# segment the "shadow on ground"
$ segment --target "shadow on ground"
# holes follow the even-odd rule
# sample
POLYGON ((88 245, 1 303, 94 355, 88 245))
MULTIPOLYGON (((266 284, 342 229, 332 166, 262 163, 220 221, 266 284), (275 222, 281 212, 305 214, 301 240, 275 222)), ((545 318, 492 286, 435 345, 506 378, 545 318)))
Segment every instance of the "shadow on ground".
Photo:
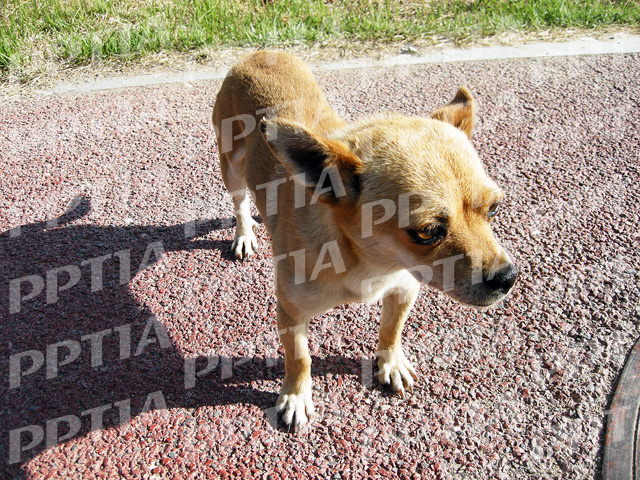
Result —
MULTIPOLYGON (((155 320, 151 310, 131 293, 129 282, 136 274, 159 260, 164 252, 219 248, 228 260, 229 243, 197 239, 192 225, 182 224, 168 227, 148 226, 101 226, 73 224, 91 210, 89 199, 75 200, 75 208, 57 219, 24 226, 0 234, 0 275, 2 279, 0 337, 0 367, 3 375, 0 417, 2 470, 7 478, 24 477, 23 464, 45 449, 98 428, 109 428, 125 422, 144 411, 160 408, 211 406, 250 403, 259 406, 269 418, 276 398, 274 393, 257 391, 249 386, 252 381, 283 376, 282 361, 267 358, 237 359, 217 358, 209 363, 210 371, 191 386, 188 380, 192 372, 206 369, 208 359, 186 360, 171 340, 164 326, 155 320), (225 365, 233 365, 233 375, 225 375, 225 365)), ((360 365, 315 358, 314 371, 334 373, 338 364, 342 374, 354 372, 360 365)), ((198 223, 197 236, 219 229, 223 221, 198 223)))

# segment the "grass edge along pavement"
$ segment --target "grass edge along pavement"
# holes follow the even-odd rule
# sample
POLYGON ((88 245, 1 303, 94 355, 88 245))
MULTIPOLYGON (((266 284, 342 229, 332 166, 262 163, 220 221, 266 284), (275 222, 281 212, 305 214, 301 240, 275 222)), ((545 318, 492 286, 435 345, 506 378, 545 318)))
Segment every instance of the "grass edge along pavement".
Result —
POLYGON ((321 45, 336 40, 391 42, 432 39, 435 44, 443 39, 464 43, 506 32, 532 32, 573 28, 636 27, 640 24, 640 2, 629 0, 435 0, 428 2, 404 0, 163 0, 27 0, 23 2, 2 2, 0 9, 0 80, 15 78, 24 81, 51 63, 67 67, 99 63, 105 59, 126 62, 159 52, 201 52, 208 47, 218 49, 234 46, 260 47, 298 45, 321 45))

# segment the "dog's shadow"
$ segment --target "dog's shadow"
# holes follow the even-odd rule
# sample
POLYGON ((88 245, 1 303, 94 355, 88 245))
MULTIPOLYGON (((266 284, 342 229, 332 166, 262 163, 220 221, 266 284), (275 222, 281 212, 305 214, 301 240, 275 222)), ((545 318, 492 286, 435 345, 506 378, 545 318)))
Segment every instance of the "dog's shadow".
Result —
MULTIPOLYGON (((220 249, 224 258, 229 258, 229 242, 201 240, 194 236, 193 223, 167 227, 149 226, 103 226, 72 224, 90 210, 89 200, 80 198, 73 210, 53 221, 27 225, 0 234, 0 299, 0 366, 3 376, 0 407, 1 469, 10 478, 21 477, 24 463, 48 447, 86 433, 97 426, 107 428, 121 423, 126 415, 136 416, 146 409, 179 407, 190 408, 240 403, 257 405, 268 415, 277 397, 275 393, 256 390, 249 385, 256 380, 281 377, 284 372, 282 361, 271 358, 217 358, 210 372, 190 383, 194 371, 203 371, 205 358, 191 364, 173 343, 163 326, 155 321, 151 310, 131 293, 129 281, 140 270, 159 261, 158 253, 202 249, 220 249), (224 375, 225 364, 233 366, 232 375, 224 375)), ((315 370, 334 369, 334 373, 350 373, 359 367, 346 359, 340 362, 315 358, 315 370)), ((228 222, 215 220, 197 225, 198 236, 225 226, 228 222)))

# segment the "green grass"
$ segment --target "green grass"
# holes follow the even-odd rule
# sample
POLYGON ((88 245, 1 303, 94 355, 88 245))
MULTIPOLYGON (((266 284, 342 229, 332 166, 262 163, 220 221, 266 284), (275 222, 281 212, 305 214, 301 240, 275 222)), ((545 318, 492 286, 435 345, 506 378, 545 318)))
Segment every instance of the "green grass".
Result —
POLYGON ((336 38, 347 40, 408 40, 431 35, 442 35, 455 40, 485 37, 506 31, 531 31, 571 28, 595 28, 614 25, 637 27, 640 23, 640 1, 602 0, 434 0, 430 2, 399 0, 335 0, 334 4, 321 0, 14 0, 0 0, 0 75, 19 72, 40 61, 53 61, 73 66, 115 58, 125 61, 150 53, 165 51, 191 51, 206 47, 221 48, 234 45, 271 46, 299 43, 310 44, 336 38))

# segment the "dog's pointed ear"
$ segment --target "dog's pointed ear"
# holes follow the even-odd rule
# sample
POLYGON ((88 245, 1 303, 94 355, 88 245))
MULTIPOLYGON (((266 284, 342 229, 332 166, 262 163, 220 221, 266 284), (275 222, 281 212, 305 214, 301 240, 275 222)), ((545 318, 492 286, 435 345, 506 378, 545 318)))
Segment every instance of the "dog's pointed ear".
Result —
POLYGON ((470 91, 465 87, 460 87, 457 92, 453 100, 448 104, 434 111, 429 117, 449 123, 461 130, 470 138, 473 127, 475 111, 475 103, 470 91))
POLYGON ((260 127, 267 141, 275 150, 282 163, 298 182, 302 183, 318 200, 324 203, 337 203, 343 198, 356 199, 360 191, 360 180, 358 175, 361 165, 360 159, 342 142, 324 138, 312 132, 296 122, 277 118, 268 120, 264 119, 260 122, 260 127))

